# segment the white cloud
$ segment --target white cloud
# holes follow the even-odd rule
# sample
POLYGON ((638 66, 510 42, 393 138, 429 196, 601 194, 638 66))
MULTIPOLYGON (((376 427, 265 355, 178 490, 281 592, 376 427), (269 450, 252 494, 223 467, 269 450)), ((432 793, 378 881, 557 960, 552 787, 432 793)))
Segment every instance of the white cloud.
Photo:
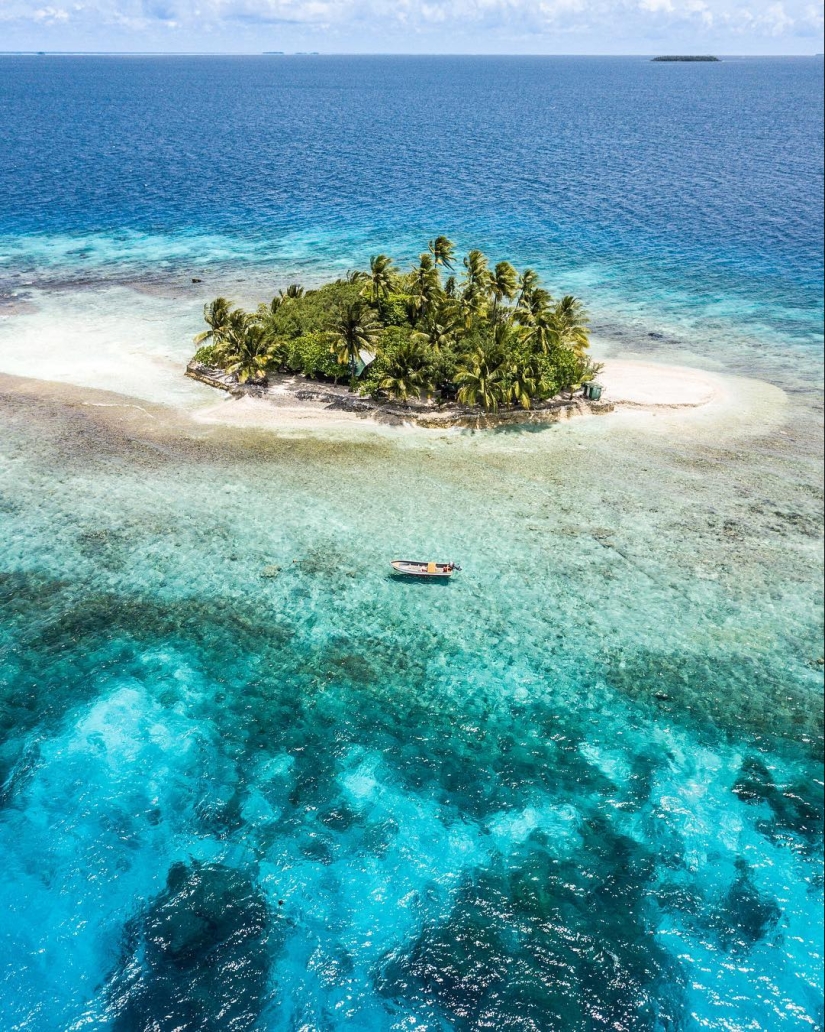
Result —
MULTIPOLYGON (((538 52, 552 48, 562 32, 567 39, 600 39, 610 42, 612 50, 625 40, 624 53, 660 49, 664 41, 672 40, 717 52, 737 52, 737 41, 746 38, 780 48, 769 42, 816 34, 822 27, 822 6, 809 0, 551 0, 77 0, 66 7, 38 5, 37 0, 0 0, 0 21, 51 29, 48 39, 58 40, 60 28, 103 40, 109 28, 125 49, 139 49, 154 31, 175 33, 181 42, 209 39, 233 49, 232 40, 256 41, 255 26, 262 25, 261 49, 274 48, 287 39, 295 49, 342 49, 341 41, 364 43, 355 49, 380 49, 383 41, 394 40, 394 49, 403 49, 407 40, 431 41, 433 50, 461 50, 463 40, 489 40, 493 47, 507 51, 507 40, 517 40, 538 52)), ((424 41, 417 48, 429 49, 424 41)))
POLYGON ((643 11, 655 14, 662 14, 670 17, 664 20, 675 24, 680 21, 693 21, 708 29, 714 25, 714 11, 705 0, 676 0, 638 0, 638 6, 643 11))
POLYGON ((690 14, 695 16, 707 27, 712 27, 714 19, 713 13, 708 6, 703 0, 687 0, 686 9, 690 14))
POLYGON ((27 20, 42 25, 59 25, 69 21, 69 12, 62 7, 35 7, 27 4, 22 10, 19 6, 0 3, 0 22, 8 22, 22 20, 27 20))
POLYGON ((777 38, 786 36, 797 26, 797 19, 788 13, 783 2, 773 2, 761 9, 755 7, 737 8, 723 15, 724 22, 735 32, 741 34, 747 33, 777 38))
POLYGON ((762 22, 767 28, 770 33, 775 36, 781 35, 794 26, 794 19, 787 14, 783 3, 774 3, 768 8, 763 17, 762 22))

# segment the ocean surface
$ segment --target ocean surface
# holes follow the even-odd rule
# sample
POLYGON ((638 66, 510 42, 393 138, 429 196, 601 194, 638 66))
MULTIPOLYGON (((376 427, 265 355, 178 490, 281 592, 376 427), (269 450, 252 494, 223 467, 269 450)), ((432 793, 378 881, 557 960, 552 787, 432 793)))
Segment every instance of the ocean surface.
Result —
POLYGON ((18 1032, 597 1032, 815 1032, 823 1028, 822 428, 823 232, 822 61, 736 58, 717 64, 653 64, 641 58, 143 58, 1 57, 0 74, 0 1029, 18 1032), (219 292, 251 305, 295 279, 310 285, 386 252, 411 261, 435 234, 539 270, 556 293, 577 292, 592 311, 596 353, 721 370, 750 405, 747 418, 610 415, 528 432, 445 433, 366 429, 280 433, 195 422, 211 391, 181 376, 204 303, 219 292), (392 581, 386 560, 401 553, 458 560, 464 571, 446 586, 392 581))

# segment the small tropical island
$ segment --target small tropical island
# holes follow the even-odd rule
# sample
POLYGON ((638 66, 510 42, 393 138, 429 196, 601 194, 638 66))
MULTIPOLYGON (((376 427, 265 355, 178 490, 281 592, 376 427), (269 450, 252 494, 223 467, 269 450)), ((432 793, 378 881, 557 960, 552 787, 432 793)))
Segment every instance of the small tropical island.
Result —
POLYGON ((682 56, 676 55, 666 55, 664 56, 658 56, 651 59, 654 62, 718 62, 721 60, 718 57, 709 55, 686 55, 682 56))
POLYGON ((205 330, 194 338, 199 347, 187 368, 188 375, 223 389, 261 393, 273 379, 280 384, 313 381, 323 397, 360 399, 355 411, 393 405, 416 417, 438 410, 455 416, 472 412, 500 415, 570 405, 574 393, 595 379, 601 368, 588 357, 589 337, 587 312, 581 302, 570 294, 555 300, 532 268, 519 272, 508 260, 492 265, 480 250, 470 250, 458 269, 453 242, 438 235, 411 269, 401 270, 387 254, 373 255, 368 271, 355 271, 313 290, 293 284, 250 313, 220 296, 204 307, 205 330))

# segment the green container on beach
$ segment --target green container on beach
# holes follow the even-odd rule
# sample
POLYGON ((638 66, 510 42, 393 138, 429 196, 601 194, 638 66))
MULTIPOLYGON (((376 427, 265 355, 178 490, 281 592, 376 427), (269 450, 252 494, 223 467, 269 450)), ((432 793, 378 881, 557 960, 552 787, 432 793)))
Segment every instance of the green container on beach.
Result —
POLYGON ((592 383, 587 386, 586 397, 594 401, 600 401, 603 389, 602 385, 596 383, 592 383))

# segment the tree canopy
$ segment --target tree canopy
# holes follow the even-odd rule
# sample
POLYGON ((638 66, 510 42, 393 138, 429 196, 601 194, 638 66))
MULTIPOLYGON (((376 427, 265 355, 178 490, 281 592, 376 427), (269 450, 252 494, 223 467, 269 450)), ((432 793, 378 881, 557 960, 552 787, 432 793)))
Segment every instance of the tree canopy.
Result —
POLYGON ((587 312, 578 298, 568 295, 555 300, 532 268, 520 272, 506 259, 493 265, 480 250, 472 250, 458 263, 453 242, 444 236, 436 236, 413 267, 402 271, 385 253, 372 256, 368 271, 354 270, 343 278, 311 290, 294 283, 249 314, 220 296, 205 307, 206 330, 194 338, 201 346, 195 357, 202 364, 223 369, 244 382, 262 382, 273 372, 292 372, 320 380, 347 381, 355 391, 405 402, 414 397, 478 407, 493 412, 505 406, 529 407, 579 385, 599 370, 587 356, 589 341, 587 312), (372 359, 360 380, 355 375, 365 357, 372 359))

